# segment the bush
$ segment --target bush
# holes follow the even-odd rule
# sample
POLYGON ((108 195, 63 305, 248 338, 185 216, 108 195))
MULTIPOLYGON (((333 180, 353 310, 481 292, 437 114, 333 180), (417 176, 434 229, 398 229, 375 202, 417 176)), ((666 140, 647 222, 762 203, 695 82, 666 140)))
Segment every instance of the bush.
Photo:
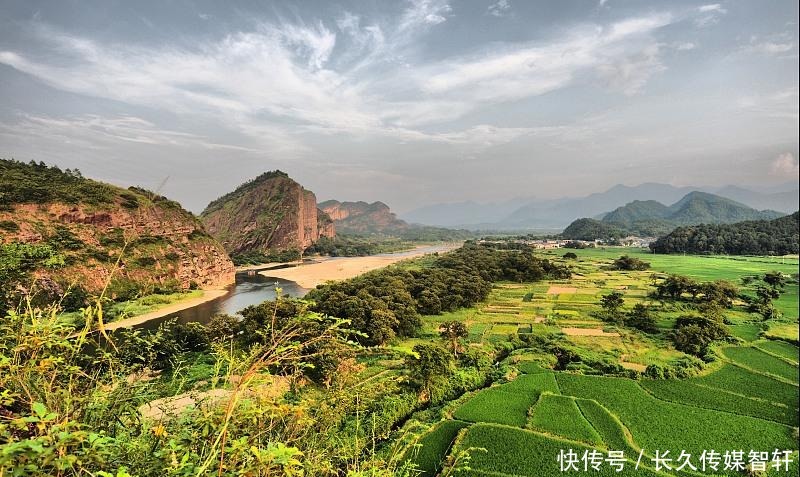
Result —
POLYGON ((4 220, 0 221, 0 229, 10 232, 16 232, 20 230, 20 229, 19 225, 15 222, 11 220, 4 220))

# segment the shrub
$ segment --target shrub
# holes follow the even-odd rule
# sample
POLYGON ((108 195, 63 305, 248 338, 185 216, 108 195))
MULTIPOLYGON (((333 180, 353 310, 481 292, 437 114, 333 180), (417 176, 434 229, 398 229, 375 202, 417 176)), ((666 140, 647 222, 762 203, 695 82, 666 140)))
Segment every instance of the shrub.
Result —
POLYGON ((11 220, 4 220, 0 221, 0 229, 10 232, 16 232, 20 230, 20 229, 19 225, 15 222, 11 220))

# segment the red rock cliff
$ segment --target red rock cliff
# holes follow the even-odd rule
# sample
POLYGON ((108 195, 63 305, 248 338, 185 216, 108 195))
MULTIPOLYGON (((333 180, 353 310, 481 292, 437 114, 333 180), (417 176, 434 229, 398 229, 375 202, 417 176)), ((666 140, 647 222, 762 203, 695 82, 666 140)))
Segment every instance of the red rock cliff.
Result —
POLYGON ((331 237, 335 236, 335 227, 329 217, 317 208, 316 196, 279 170, 263 174, 255 179, 242 185, 232 192, 212 202, 200 216, 207 230, 220 241, 230 254, 242 254, 250 252, 266 253, 287 250, 303 250, 324 236, 331 237))

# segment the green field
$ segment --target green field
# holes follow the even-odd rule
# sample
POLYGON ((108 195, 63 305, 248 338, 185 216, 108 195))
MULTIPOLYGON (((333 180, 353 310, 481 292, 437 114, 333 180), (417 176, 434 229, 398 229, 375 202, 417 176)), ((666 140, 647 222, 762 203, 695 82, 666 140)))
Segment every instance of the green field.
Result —
MULTIPOLYGON (((471 448, 486 449, 486 452, 475 451, 471 453, 470 467, 480 472, 476 473, 460 473, 455 475, 499 475, 495 472, 508 475, 546 477, 588 475, 582 468, 578 471, 562 472, 556 459, 560 451, 570 449, 580 454, 591 448, 580 443, 548 437, 535 432, 489 424, 477 424, 470 427, 460 447, 464 449, 471 448), (486 474, 480 471, 491 472, 486 474)), ((645 468, 633 469, 633 463, 628 461, 623 472, 618 473, 608 465, 603 465, 598 472, 592 471, 590 475, 609 476, 613 475, 644 476, 652 476, 661 475, 645 468)))
POLYGON ((698 455, 705 449, 733 449, 796 448, 791 427, 750 417, 683 404, 678 404, 660 400, 650 395, 631 379, 574 375, 561 373, 556 377, 563 394, 595 400, 617 416, 630 431, 636 443, 646 449, 683 449, 698 455))
POLYGON ((602 441, 600 436, 590 423, 585 419, 573 398, 559 395, 543 394, 532 410, 532 415, 528 423, 530 428, 539 431, 594 445, 601 445, 602 441))
POLYGON ((730 347, 723 350, 724 355, 733 362, 754 371, 786 379, 794 383, 798 383, 798 366, 795 364, 791 364, 783 359, 775 357, 767 353, 756 348, 748 347, 730 347))
POLYGON ((417 466, 417 469, 421 472, 420 477, 431 477, 436 475, 442 467, 442 463, 459 431, 469 425, 468 423, 456 420, 446 420, 438 423, 429 431, 420 438, 416 445, 410 452, 408 459, 412 460, 417 466))
MULTIPOLYGON (((529 349, 515 350, 507 360, 517 376, 508 376, 508 382, 474 393, 453 410, 452 432, 439 431, 444 437, 432 445, 434 460, 441 461, 440 453, 450 435, 470 422, 463 439, 449 452, 452 460, 464 449, 479 447, 488 451, 472 451, 471 470, 453 474, 491 477, 569 475, 559 471, 555 458, 561 448, 619 450, 635 458, 642 449, 648 462, 655 450, 686 451, 698 456, 703 450, 776 449, 797 450, 796 431, 798 424, 798 347, 788 342, 797 342, 797 281, 792 279, 776 304, 783 317, 765 322, 739 304, 723 312, 732 335, 741 341, 716 349, 720 360, 692 378, 677 380, 584 375, 580 365, 576 371, 552 371, 556 359, 529 349)), ((435 339, 439 322, 458 319, 468 325, 471 347, 498 344, 519 333, 534 339, 559 336, 586 362, 617 364, 634 373, 642 372, 649 365, 667 366, 690 358, 673 347, 668 335, 677 317, 692 311, 684 305, 661 307, 657 323, 660 332, 652 335, 601 321, 598 317, 600 297, 613 291, 622 292, 627 310, 637 303, 659 306, 650 296, 653 277, 671 273, 687 275, 698 281, 729 280, 746 293, 752 292, 740 278, 778 270, 788 275, 797 274, 798 258, 653 255, 640 250, 607 247, 574 251, 580 259, 572 262, 572 279, 531 283, 496 283, 488 300, 472 308, 426 318, 422 338, 435 339), (624 252, 652 263, 651 269, 639 272, 608 271, 607 266, 624 252)), ((559 261, 565 250, 548 250, 536 254, 559 261)), ((642 468, 635 475, 656 475, 652 469, 642 468)), ((798 476, 796 463, 788 473, 773 474, 798 476)), ((619 475, 607 468, 595 475, 619 475)))

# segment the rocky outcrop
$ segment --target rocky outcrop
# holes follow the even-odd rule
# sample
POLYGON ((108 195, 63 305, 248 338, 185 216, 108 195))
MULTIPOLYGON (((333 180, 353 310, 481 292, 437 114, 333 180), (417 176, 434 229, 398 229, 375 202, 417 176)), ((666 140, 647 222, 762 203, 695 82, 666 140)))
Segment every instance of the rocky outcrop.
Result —
POLYGON ((368 233, 392 233, 408 229, 409 225, 404 221, 397 218, 387 205, 381 202, 368 203, 363 201, 353 202, 340 202, 333 199, 319 204, 320 208, 333 220, 338 232, 359 234, 368 233))
POLYGON ((235 255, 257 252, 266 254, 288 250, 304 250, 322 237, 334 237, 336 231, 332 220, 322 211, 318 209, 315 195, 280 171, 266 173, 240 186, 232 192, 210 203, 200 216, 202 221, 209 233, 220 241, 228 252, 235 255))
POLYGON ((63 287, 75 283, 92 293, 101 291, 110 279, 131 283, 142 291, 159 289, 218 288, 234 283, 235 270, 232 262, 220 244, 206 233, 201 223, 190 213, 172 201, 156 200, 141 193, 119 189, 119 193, 138 198, 138 207, 126 207, 115 201, 105 204, 68 203, 58 202, 36 204, 24 203, 11 205, 7 210, 0 210, 0 222, 16 224, 13 232, 5 230, 0 233, 0 242, 11 244, 46 245, 54 249, 63 264, 55 267, 41 266, 31 272, 43 282, 57 282, 63 287))

